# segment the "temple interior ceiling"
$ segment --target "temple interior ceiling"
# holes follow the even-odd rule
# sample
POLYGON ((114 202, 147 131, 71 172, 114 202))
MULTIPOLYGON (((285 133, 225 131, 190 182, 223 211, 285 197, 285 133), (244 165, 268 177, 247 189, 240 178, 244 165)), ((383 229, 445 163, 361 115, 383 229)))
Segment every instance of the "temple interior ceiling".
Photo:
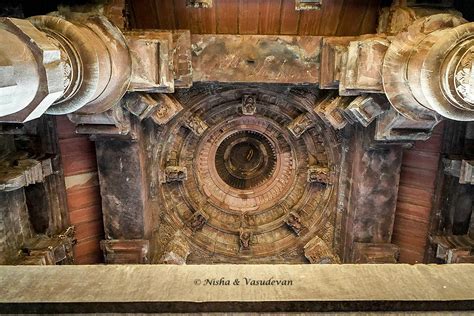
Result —
POLYGON ((12 3, 0 23, 0 263, 17 264, 121 263, 185 264, 252 263, 265 264, 379 263, 418 262, 458 263, 474 261, 473 176, 472 123, 474 119, 473 48, 474 25, 462 1, 394 1, 391 6, 383 1, 215 0, 135 1, 113 0, 103 3, 61 5, 49 15, 36 6, 38 16, 12 3))
POLYGON ((474 7, 469 0, 5 0, 0 5, 0 312, 36 313, 41 312, 84 313, 103 312, 286 312, 474 310, 474 88, 474 7))
POLYGON ((316 99, 321 97, 318 90, 271 86, 265 87, 202 85, 178 92, 177 97, 184 109, 167 124, 156 131, 150 131, 160 142, 156 157, 157 170, 165 170, 155 174, 160 177, 157 189, 160 200, 160 212, 166 215, 163 220, 182 233, 192 246, 189 262, 305 262, 304 246, 315 239, 326 246, 329 257, 310 259, 334 261, 336 256, 331 250, 333 246, 335 218, 335 202, 340 148, 334 131, 310 111, 316 99))

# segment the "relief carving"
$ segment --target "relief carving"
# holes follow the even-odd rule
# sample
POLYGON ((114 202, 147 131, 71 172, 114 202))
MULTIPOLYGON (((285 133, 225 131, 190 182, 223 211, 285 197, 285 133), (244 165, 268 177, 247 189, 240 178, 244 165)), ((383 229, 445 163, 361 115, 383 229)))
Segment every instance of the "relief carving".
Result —
POLYGON ((300 216, 296 213, 292 212, 291 211, 286 221, 285 222, 288 227, 298 236, 302 233, 305 228, 305 227, 301 221, 301 220, 300 216))
POLYGON ((187 180, 187 169, 186 167, 176 166, 167 166, 165 169, 165 178, 164 182, 166 183, 175 182, 181 182, 187 180))
POLYGON ((469 53, 465 54, 459 63, 456 74, 454 79, 455 83, 455 88, 457 92, 463 100, 469 103, 474 103, 474 87, 473 68, 474 51, 470 51, 469 53))
POLYGON ((309 114, 305 113, 307 114, 302 114, 300 115, 291 122, 288 126, 288 128, 295 137, 298 138, 307 130, 313 126, 314 126, 314 123, 309 114))
POLYGON ((335 255, 331 249, 324 240, 317 236, 316 236, 304 246, 304 254, 305 256, 311 264, 336 264, 341 263, 339 258, 335 255))
POLYGON ((186 127, 188 127, 196 136, 200 136, 208 129, 208 125, 200 118, 197 116, 191 116, 185 123, 186 127))
POLYGON ((239 235, 240 251, 246 251, 250 250, 250 241, 252 237, 252 233, 249 231, 241 228, 239 231, 239 235))
POLYGON ((167 123, 183 109, 182 105, 175 99, 165 94, 157 94, 156 98, 158 102, 156 111, 151 115, 151 119, 158 125, 163 125, 167 123))
POLYGON ((164 174, 164 180, 161 182, 164 183, 177 182, 181 182, 187 180, 187 168, 182 166, 178 166, 178 153, 175 151, 171 151, 167 160, 167 166, 165 167, 164 174))
POLYGON ((194 233, 202 229, 207 222, 207 218, 202 214, 199 212, 195 212, 189 223, 189 225, 193 233, 194 233))
POLYGON ((256 112, 257 107, 256 104, 256 97, 253 95, 244 95, 242 98, 242 114, 245 115, 254 115, 256 112))
POLYGON ((307 179, 308 182, 311 183, 330 184, 330 172, 329 168, 323 167, 314 166, 310 166, 308 170, 307 179))

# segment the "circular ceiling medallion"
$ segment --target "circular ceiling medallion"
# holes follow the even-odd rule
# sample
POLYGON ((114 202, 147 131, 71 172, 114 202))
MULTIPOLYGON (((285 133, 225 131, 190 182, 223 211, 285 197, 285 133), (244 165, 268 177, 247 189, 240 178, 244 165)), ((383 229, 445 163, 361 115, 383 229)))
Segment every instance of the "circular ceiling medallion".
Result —
POLYGON ((224 182, 234 188, 242 190, 247 190, 263 184, 271 177, 275 168, 277 157, 275 150, 270 140, 265 136, 258 132, 250 130, 242 130, 234 133, 223 140, 218 147, 214 158, 214 162, 218 174, 224 182))

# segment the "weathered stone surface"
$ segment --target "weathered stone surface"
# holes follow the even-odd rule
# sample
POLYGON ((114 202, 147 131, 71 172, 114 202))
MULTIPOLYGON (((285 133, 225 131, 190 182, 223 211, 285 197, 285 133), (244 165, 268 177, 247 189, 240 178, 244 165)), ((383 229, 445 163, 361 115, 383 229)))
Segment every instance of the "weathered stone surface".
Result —
POLYGON ((49 236, 43 235, 38 235, 25 241, 23 245, 21 245, 21 255, 17 258, 17 263, 23 265, 61 265, 72 264, 74 263, 73 252, 73 246, 75 243, 74 234, 75 236, 75 230, 74 226, 70 226, 67 230, 58 235, 49 236))
POLYGON ((437 14, 448 12, 453 15, 462 16, 460 12, 452 9, 448 10, 441 10, 435 7, 437 4, 431 1, 429 6, 421 7, 407 7, 407 2, 413 2, 411 1, 403 1, 394 2, 392 6, 383 8, 379 18, 379 22, 377 30, 377 33, 394 34, 404 31, 408 27, 416 20, 420 18, 437 14))
POLYGON ((321 37, 299 36, 301 37, 282 36, 236 35, 192 35, 193 69, 193 81, 246 82, 281 83, 312 83, 317 84, 319 80, 319 64, 321 37))
POLYGON ((110 264, 144 264, 149 262, 148 254, 149 252, 149 240, 143 240, 137 239, 135 240, 102 240, 100 244, 102 250, 104 254, 105 263, 110 264))
POLYGON ((322 120, 336 129, 342 129, 347 125, 348 121, 344 115, 344 112, 348 106, 352 101, 352 97, 342 97, 335 94, 331 92, 327 97, 316 104, 314 108, 314 111, 322 120))
POLYGON ((382 75, 382 66, 384 57, 390 42, 383 36, 378 36, 359 40, 351 41, 348 47, 346 64, 342 69, 341 80, 339 84, 339 93, 341 96, 348 95, 358 95, 363 92, 374 93, 379 93, 383 92, 382 75))
POLYGON ((414 120, 439 120, 438 115, 458 121, 470 121, 474 119, 474 108, 471 101, 472 97, 472 90, 466 86, 464 78, 469 76, 472 61, 470 49, 472 45, 471 35, 474 31, 474 24, 470 23, 460 17, 448 14, 438 14, 432 16, 419 19, 410 25, 405 32, 399 33, 392 41, 384 58, 382 71, 384 90, 393 107, 405 117, 414 120))
POLYGON ((173 30, 173 56, 174 78, 175 82, 174 83, 176 88, 188 88, 192 86, 192 65, 191 42, 191 35, 189 30, 173 30))
POLYGON ((10 18, 0 18, 1 29, 0 42, 2 49, 2 56, 0 60, 0 121, 7 122, 25 122, 40 117, 48 108, 51 104, 63 94, 63 85, 65 80, 64 71, 64 66, 61 62, 61 51, 45 34, 33 26, 30 21, 10 18))
POLYGON ((0 312, 23 312, 40 310, 44 312, 120 312, 225 311, 281 311, 388 310, 416 310, 421 309, 438 310, 461 310, 474 308, 474 265, 386 265, 234 265, 231 270, 228 265, 196 265, 192 266, 156 265, 133 265, 34 267, 0 267, 0 312), (270 285, 250 285, 251 279, 259 282, 269 282, 270 285), (74 283, 74 291, 66 290, 74 283), (7 303, 20 303, 13 306, 7 303), (233 280, 240 281, 234 285, 233 280))
POLYGON ((331 249, 330 245, 327 245, 325 241, 320 238, 316 236, 304 246, 304 253, 309 262, 313 264, 331 264, 340 263, 340 260, 338 256, 334 254, 334 253, 331 249))
POLYGON ((152 223, 151 216, 151 211, 148 204, 148 187, 145 182, 144 165, 144 154, 140 147, 139 143, 135 142, 115 140, 111 140, 105 141, 101 140, 96 142, 96 148, 100 185, 102 200, 102 209, 104 217, 104 221, 105 235, 107 239, 146 239, 150 236, 152 223))
POLYGON ((11 264, 17 260, 19 250, 26 240, 32 237, 33 233, 31 225, 28 219, 28 211, 26 205, 26 201, 25 194, 23 189, 19 189, 11 192, 0 192, 0 264, 11 264))
POLYGON ((444 171, 445 173, 459 178, 459 184, 474 184, 474 161, 463 160, 459 160, 443 159, 444 167, 444 171))
POLYGON ((428 117, 424 120, 420 119, 416 120, 409 119, 404 116, 392 108, 391 108, 386 111, 377 117, 376 122, 376 130, 374 138, 379 141, 404 141, 427 140, 431 135, 433 129, 439 122, 436 118, 428 117))
POLYGON ((169 32, 137 31, 130 31, 125 34, 132 58, 132 76, 129 88, 129 91, 134 91, 159 92, 170 93, 174 92, 173 55, 172 56, 173 46, 173 34, 169 32))
POLYGON ((390 243, 391 239, 394 221, 402 156, 402 148, 396 145, 383 148, 378 148, 373 142, 370 130, 357 130, 352 141, 354 145, 351 149, 351 173, 350 188, 347 196, 348 200, 345 208, 346 214, 344 259, 349 260, 354 242, 371 243, 390 243))
POLYGON ((351 262, 357 264, 368 263, 372 264, 379 263, 397 263, 399 256, 399 247, 393 244, 387 243, 354 243, 354 250, 353 250, 351 262))
POLYGON ((324 37, 322 41, 320 75, 320 89, 337 89, 341 80, 342 65, 343 61, 343 56, 347 51, 350 42, 358 39, 358 37, 324 37))
POLYGON ((72 122, 76 124, 76 133, 81 134, 110 135, 125 135, 130 134, 130 137, 134 138, 129 113, 122 108, 121 104, 120 102, 107 111, 101 113, 91 114, 79 114, 77 113, 69 114, 68 117, 72 122))
POLYGON ((0 191, 13 191, 32 184, 43 182, 47 176, 51 175, 53 172, 50 158, 45 158, 42 160, 30 159, 27 153, 15 153, 0 160, 0 191))
POLYGON ((474 263, 474 239, 469 237, 468 235, 439 235, 437 236, 431 236, 430 240, 432 244, 436 245, 437 248, 436 253, 436 258, 443 260, 443 262, 448 263, 474 263))
POLYGON ((365 94, 367 95, 362 95, 354 99, 344 111, 347 115, 351 117, 352 121, 361 123, 365 128, 371 123, 390 106, 387 100, 383 95, 371 94, 365 94))

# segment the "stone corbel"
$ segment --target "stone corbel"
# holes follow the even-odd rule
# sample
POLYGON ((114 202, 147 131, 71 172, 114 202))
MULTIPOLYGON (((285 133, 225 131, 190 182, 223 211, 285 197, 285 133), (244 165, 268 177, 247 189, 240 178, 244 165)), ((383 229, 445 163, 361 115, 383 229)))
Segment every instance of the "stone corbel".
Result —
POLYGON ((29 158, 28 154, 17 152, 0 160, 0 191, 13 191, 32 184, 43 182, 46 177, 53 174, 53 170, 51 158, 47 157, 40 159, 35 159, 29 158))
POLYGON ((133 139, 137 137, 132 129, 132 125, 130 119, 130 114, 121 107, 121 102, 110 109, 104 112, 95 114, 82 114, 74 113, 68 115, 69 120, 76 124, 76 133, 81 134, 89 134, 113 136, 122 136, 127 135, 133 139))
POLYGON ((183 108, 182 106, 173 96, 165 94, 130 93, 124 99, 123 105, 129 112, 138 117, 140 121, 149 118, 159 125, 163 125, 167 123, 180 112, 183 108))

